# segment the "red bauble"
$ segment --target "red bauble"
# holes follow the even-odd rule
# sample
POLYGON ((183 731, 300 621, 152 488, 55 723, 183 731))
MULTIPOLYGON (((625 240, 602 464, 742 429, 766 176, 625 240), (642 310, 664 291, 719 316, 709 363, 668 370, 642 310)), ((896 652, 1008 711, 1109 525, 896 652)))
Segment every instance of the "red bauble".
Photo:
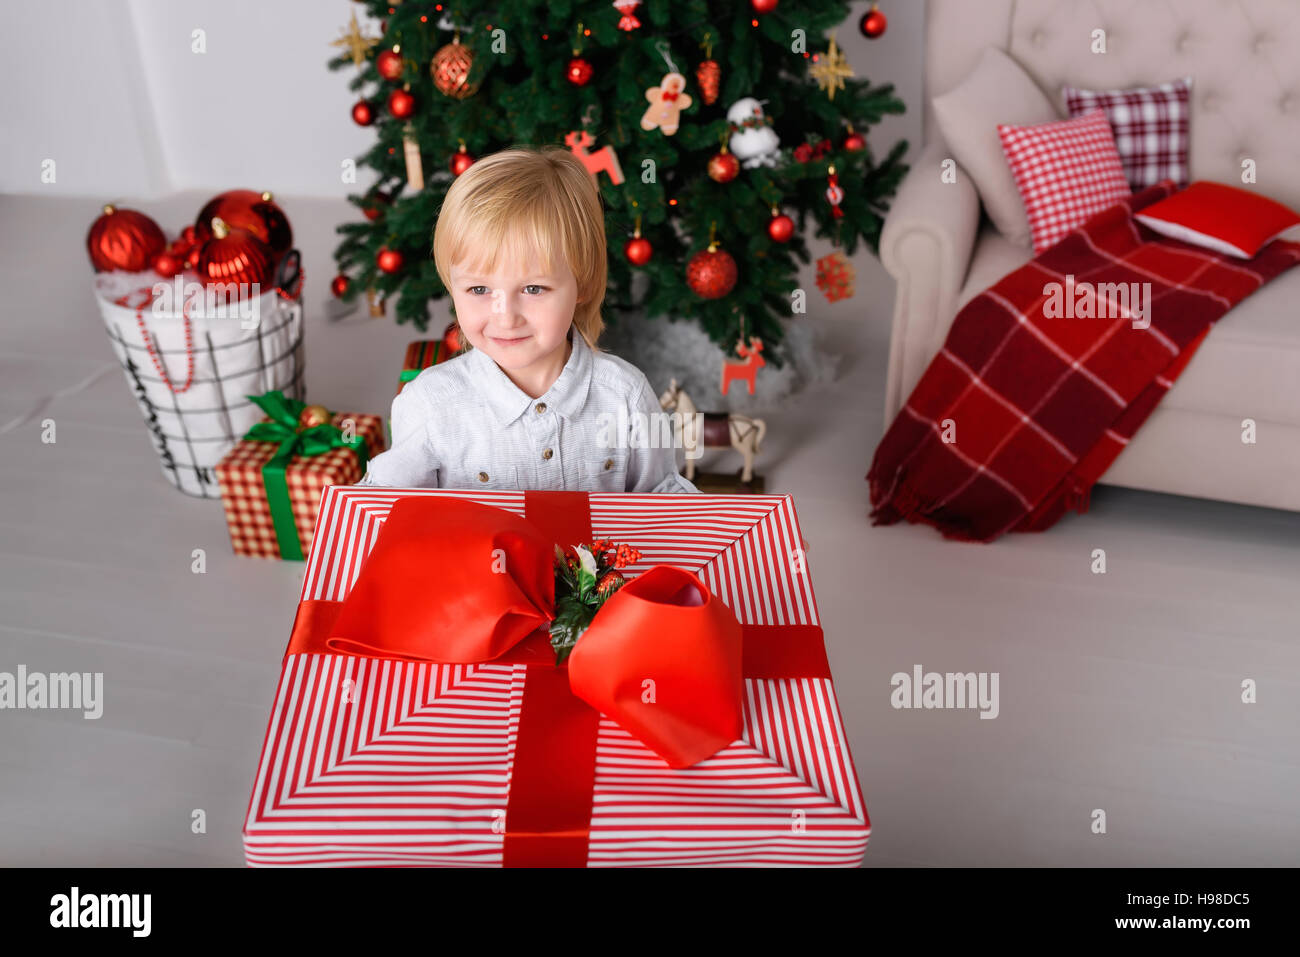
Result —
POLYGON ((401 252, 382 246, 376 257, 376 265, 381 271, 391 274, 396 273, 401 270, 404 264, 404 257, 401 252))
POLYGON ((854 132, 847 135, 844 141, 842 148, 846 151, 855 152, 865 150, 867 145, 864 137, 860 133, 854 132))
POLYGON ((885 33, 887 26, 887 18, 873 5, 872 9, 861 19, 859 26, 863 35, 870 39, 878 38, 885 33))
POLYGON ((105 204, 102 213, 93 223, 87 235, 86 245, 95 272, 118 270, 137 273, 150 266, 157 255, 164 251, 167 244, 163 231, 152 218, 135 210, 119 209, 105 204))
POLYGON ((453 321, 445 329, 442 341, 446 351, 452 354, 458 353, 461 348, 461 335, 458 323, 453 321))
POLYGON ((402 119, 409 118, 415 111, 415 97, 403 88, 391 92, 388 99, 388 109, 392 116, 402 119))
POLYGON ((770 238, 777 242, 783 243, 787 242, 792 238, 795 227, 794 221, 788 216, 783 214, 776 214, 769 221, 767 227, 770 238))
POLYGON ((451 170, 455 176, 459 176, 467 170, 476 159, 462 146, 452 157, 449 165, 451 170))
POLYGON ((473 51, 457 40, 442 47, 435 53, 430 69, 436 88, 445 95, 458 99, 463 99, 473 95, 478 89, 478 83, 471 84, 468 79, 473 63, 473 51))
POLYGON ((332 279, 330 285, 330 289, 333 295, 337 298, 342 298, 346 293, 349 287, 349 280, 347 276, 340 274, 332 279))
POLYGON ((593 68, 589 62, 579 57, 574 57, 569 61, 565 76, 571 84, 578 86, 584 86, 591 78, 594 72, 593 68))
POLYGON ((201 247, 197 242, 188 251, 185 258, 185 267, 191 269, 197 269, 201 251, 201 247))
POLYGON ((378 191, 367 199, 362 211, 368 220, 375 221, 384 215, 386 207, 390 205, 392 201, 391 195, 382 191, 378 191))
POLYGON ((751 5, 754 11, 761 14, 771 13, 778 6, 778 0, 751 0, 751 5))
POLYGON ((170 248, 154 256, 151 265, 154 271, 165 278, 172 278, 184 269, 184 257, 176 255, 170 248))
POLYGON ((208 202, 200 211, 194 225, 195 240, 200 246, 213 236, 212 221, 219 217, 231 229, 245 230, 270 247, 275 263, 292 247, 293 239, 291 227, 283 211, 274 201, 271 192, 238 189, 219 194, 208 202))
POLYGON ((374 119, 373 110, 370 104, 363 100, 355 104, 351 111, 354 122, 363 127, 370 126, 374 119))
POLYGON ((176 244, 182 244, 187 248, 193 245, 197 242, 197 237, 194 225, 186 225, 183 229, 179 238, 176 244))
POLYGON ((383 50, 376 58, 376 68, 381 77, 387 80, 394 81, 400 79, 404 68, 404 64, 400 53, 395 50, 383 50))
POLYGON ((249 284, 270 285, 273 273, 273 255, 269 246, 249 231, 228 226, 219 216, 210 223, 211 237, 198 248, 197 272, 201 281, 208 285, 249 284))
POLYGON ((736 157, 724 147, 722 151, 711 157, 707 165, 707 170, 709 177, 720 183, 726 183, 736 178, 740 171, 740 164, 736 157))
POLYGON ((687 284, 698 295, 706 299, 717 299, 728 294, 736 285, 738 274, 736 262, 730 254, 720 249, 700 251, 689 261, 687 268, 687 284))
POLYGON ((633 265, 642 266, 651 260, 653 250, 652 245, 644 237, 634 237, 625 244, 624 253, 627 260, 633 265))

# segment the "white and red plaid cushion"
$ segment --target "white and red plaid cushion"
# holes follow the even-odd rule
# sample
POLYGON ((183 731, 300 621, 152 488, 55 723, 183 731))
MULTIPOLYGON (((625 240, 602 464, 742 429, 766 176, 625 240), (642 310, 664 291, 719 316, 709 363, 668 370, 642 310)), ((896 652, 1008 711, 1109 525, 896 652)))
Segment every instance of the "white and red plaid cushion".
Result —
POLYGON ((1189 129, 1191 76, 1181 79, 1148 87, 1125 90, 1095 91, 1064 86, 1063 94, 1070 117, 1080 117, 1098 108, 1105 112, 1112 129, 1127 181, 1134 192, 1170 178, 1181 188, 1189 184, 1189 129))
POLYGON ((1096 213, 1131 195, 1109 123, 1103 110, 1098 110, 1079 118, 1026 127, 997 125, 1002 147, 1012 171, 1029 221, 1035 255, 1041 253, 1096 213))

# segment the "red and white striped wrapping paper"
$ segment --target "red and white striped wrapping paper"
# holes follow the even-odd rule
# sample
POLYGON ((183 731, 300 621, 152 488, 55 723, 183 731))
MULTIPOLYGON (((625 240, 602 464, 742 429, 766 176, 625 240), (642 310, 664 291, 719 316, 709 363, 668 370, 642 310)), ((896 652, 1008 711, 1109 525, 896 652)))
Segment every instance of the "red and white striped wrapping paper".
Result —
MULTIPOLYGON (((286 657, 243 830, 249 866, 501 865, 514 746, 523 696, 525 665, 435 665, 333 655, 296 654, 286 657)), ((871 832, 832 683, 829 679, 745 680, 745 737, 690 769, 675 770, 610 719, 600 718, 588 866, 859 866, 871 832)), ((589 495, 592 534, 635 545, 643 560, 625 571, 632 576, 657 563, 693 570, 744 624, 820 624, 794 505, 790 495, 648 495, 593 493, 589 495)), ((524 493, 330 486, 325 490, 300 599, 345 599, 392 505, 406 495, 454 495, 524 514, 524 493)))

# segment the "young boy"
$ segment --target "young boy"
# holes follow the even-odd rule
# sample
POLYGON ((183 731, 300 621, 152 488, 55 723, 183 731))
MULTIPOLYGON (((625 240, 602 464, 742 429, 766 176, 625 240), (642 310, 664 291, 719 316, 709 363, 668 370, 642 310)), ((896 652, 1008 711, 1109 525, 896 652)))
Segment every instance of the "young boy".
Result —
POLYGON ((568 490, 669 493, 700 491, 678 472, 673 445, 664 442, 663 413, 645 375, 631 363, 596 348, 604 324, 599 311, 606 289, 606 242, 600 197, 585 167, 564 148, 509 149, 478 160, 450 186, 439 214, 432 243, 437 272, 453 297, 463 353, 419 373, 394 400, 391 415, 393 446, 370 461, 362 485, 470 489, 568 490))

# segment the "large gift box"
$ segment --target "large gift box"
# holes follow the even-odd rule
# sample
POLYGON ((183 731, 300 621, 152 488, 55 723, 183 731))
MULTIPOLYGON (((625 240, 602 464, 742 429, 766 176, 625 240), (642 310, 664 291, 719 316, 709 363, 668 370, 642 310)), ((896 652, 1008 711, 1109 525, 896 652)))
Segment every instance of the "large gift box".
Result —
POLYGON ((311 406, 275 391, 263 396, 248 396, 267 413, 218 463, 215 469, 234 553, 247 556, 303 560, 311 547, 317 514, 326 487, 354 484, 364 476, 367 460, 385 450, 383 422, 378 416, 344 412, 334 413, 320 406, 311 406))
MULTIPOLYGON (((793 499, 788 495, 648 495, 580 492, 472 491, 330 486, 325 492, 243 831, 248 865, 691 866, 859 866, 871 832, 831 678, 793 499), (571 544, 599 538, 626 543, 641 553, 624 571, 628 592, 662 572, 685 574, 704 586, 737 631, 736 737, 691 766, 672 767, 646 737, 573 697, 566 674, 623 593, 616 593, 564 665, 557 666, 541 629, 500 657, 476 663, 436 663, 418 656, 366 656, 366 641, 339 638, 414 620, 396 615, 391 588, 408 588, 412 605, 442 607, 428 598, 428 543, 456 540, 456 527, 440 523, 418 550, 394 553, 381 531, 397 503, 404 523, 429 498, 459 499, 502 510, 502 527, 525 520, 540 540, 571 544), (360 602, 375 589, 377 566, 399 572, 380 581, 384 601, 360 602), (366 608, 359 632, 343 626, 357 608, 366 608), (379 566, 397 554, 414 560, 379 566)), ((634 654, 644 629, 630 629, 634 654)), ((518 545, 518 534, 502 533, 501 543, 518 545)))

